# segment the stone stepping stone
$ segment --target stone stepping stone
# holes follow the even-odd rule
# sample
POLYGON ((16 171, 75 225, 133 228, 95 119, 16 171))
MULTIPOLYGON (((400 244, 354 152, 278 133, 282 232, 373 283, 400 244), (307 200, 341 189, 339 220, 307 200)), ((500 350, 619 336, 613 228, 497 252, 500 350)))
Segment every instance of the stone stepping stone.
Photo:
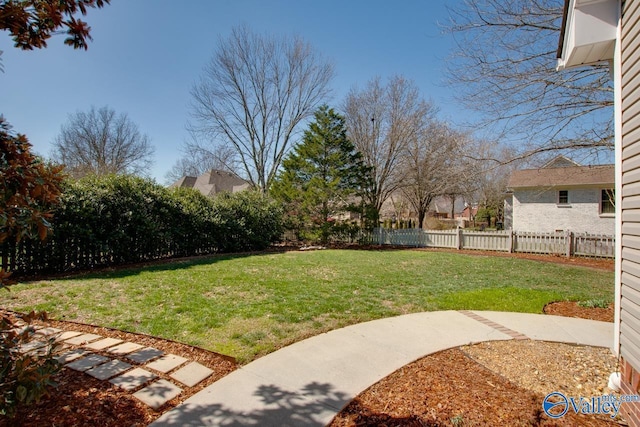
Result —
POLYGON ((142 346, 143 345, 127 342, 120 344, 115 346, 108 349, 109 352, 118 355, 125 355, 133 352, 144 347, 142 346))
POLYGON ((135 362, 142 364, 152 360, 165 354, 160 350, 151 347, 147 347, 129 354, 125 357, 135 362))
POLYGON ((90 342, 100 339, 102 336, 94 334, 83 334, 73 338, 65 340, 66 343, 74 345, 83 345, 90 342))
POLYGON ((159 380, 154 382, 148 386, 133 394, 133 396, 137 398, 141 401, 155 410, 159 409, 164 404, 179 395, 183 390, 169 381, 162 379, 159 380))
POLYGON ((65 366, 71 369, 83 372, 94 367, 109 361, 112 360, 104 356, 93 354, 91 354, 86 357, 77 360, 67 364, 65 366))
POLYGON ((73 349, 54 358, 61 364, 66 364, 86 355, 91 353, 84 349, 73 349))
POLYGON ((66 331, 61 333, 56 337, 55 341, 57 342, 64 341, 71 338, 76 337, 83 334, 81 332, 73 331, 66 331))
POLYGON ((163 373, 166 373, 172 370, 188 361, 186 358, 172 354, 167 354, 152 362, 146 365, 147 368, 150 368, 163 373))
POLYGON ((96 350, 102 350, 108 347, 111 347, 115 345, 123 342, 123 340, 112 338, 105 338, 101 340, 100 340, 84 345, 84 347, 89 349, 96 350))
POLYGON ((61 329, 50 327, 39 327, 37 328, 36 329, 36 334, 42 335, 46 337, 61 333, 62 331, 61 329))
POLYGON ((19 351, 24 354, 40 350, 42 349, 46 351, 46 348, 48 344, 49 343, 37 340, 32 340, 28 342, 23 344, 19 346, 19 351))
POLYGON ((144 369, 140 368, 136 368, 124 374, 111 379, 110 382, 115 385, 124 389, 124 390, 131 391, 139 387, 145 383, 158 377, 154 374, 144 369))
POLYGON ((170 377, 183 384, 190 387, 194 386, 205 379, 210 376, 213 372, 212 370, 202 365, 197 362, 192 362, 187 365, 171 374, 170 377))
POLYGON ((112 360, 108 362, 97 366, 84 372, 100 380, 106 380, 122 373, 132 368, 132 365, 126 363, 119 360, 112 360))

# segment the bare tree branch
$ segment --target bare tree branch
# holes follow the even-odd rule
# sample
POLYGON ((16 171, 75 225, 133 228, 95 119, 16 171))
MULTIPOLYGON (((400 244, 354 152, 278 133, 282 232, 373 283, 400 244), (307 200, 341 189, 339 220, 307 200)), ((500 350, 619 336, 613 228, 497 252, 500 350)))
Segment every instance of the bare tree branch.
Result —
POLYGON ((557 47, 563 8, 560 0, 465 0, 450 10, 451 21, 446 29, 455 37, 457 47, 447 66, 448 82, 456 90, 457 98, 481 115, 480 129, 490 130, 494 138, 520 148, 518 155, 522 157, 549 151, 588 151, 596 156, 602 152, 609 152, 613 146, 613 89, 607 64, 559 73, 555 71, 557 47))
POLYGON ((261 36, 253 33, 245 27, 235 28, 227 39, 221 39, 216 53, 205 69, 199 82, 192 89, 193 103, 192 114, 196 122, 190 126, 198 134, 218 142, 231 144, 237 152, 239 161, 249 181, 264 192, 268 190, 297 130, 300 123, 313 114, 317 106, 323 102, 329 93, 328 85, 333 75, 333 66, 323 59, 307 44, 298 38, 290 39, 261 36))
POLYGON ((66 170, 73 176, 78 178, 88 174, 130 174, 143 175, 148 174, 154 150, 147 135, 141 133, 136 124, 129 119, 128 115, 124 113, 117 115, 115 111, 106 106, 97 110, 92 106, 88 112, 79 111, 70 115, 66 124, 61 127, 60 134, 55 138, 53 156, 54 160, 66 165, 66 170))
POLYGON ((184 176, 198 176, 212 169, 229 172, 239 176, 236 150, 232 146, 219 144, 217 145, 213 144, 209 141, 202 141, 192 134, 192 139, 184 144, 182 151, 184 156, 176 161, 176 162, 165 176, 165 180, 167 184, 171 184, 177 181, 184 176))
POLYGON ((346 99, 344 107, 348 134, 350 139, 362 154, 366 165, 371 168, 372 178, 371 186, 364 191, 368 202, 379 213, 383 203, 402 186, 403 165, 402 161, 409 144, 417 140, 425 122, 435 111, 433 106, 421 98, 415 84, 401 76, 395 76, 384 87, 378 78, 371 80, 363 90, 352 89, 346 99))
POLYGON ((403 174, 401 190, 405 198, 412 206, 418 217, 418 227, 422 228, 426 214, 431 203, 437 196, 449 194, 457 194, 461 192, 465 177, 461 154, 466 140, 465 136, 453 130, 445 124, 437 121, 434 117, 427 117, 417 138, 411 140, 407 146, 403 156, 403 174))

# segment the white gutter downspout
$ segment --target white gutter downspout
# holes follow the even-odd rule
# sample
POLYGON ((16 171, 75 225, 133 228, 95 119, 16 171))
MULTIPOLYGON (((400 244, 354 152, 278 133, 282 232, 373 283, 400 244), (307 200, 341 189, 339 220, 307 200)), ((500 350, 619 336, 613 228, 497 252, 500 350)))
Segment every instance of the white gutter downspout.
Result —
POLYGON ((615 224, 615 278, 614 335, 613 350, 615 355, 619 357, 620 353, 620 333, 621 311, 621 289, 622 283, 621 279, 622 269, 622 162, 622 75, 621 44, 622 0, 618 1, 618 20, 616 40, 612 67, 614 76, 614 109, 615 131, 614 137, 615 141, 615 214, 616 219, 615 224))

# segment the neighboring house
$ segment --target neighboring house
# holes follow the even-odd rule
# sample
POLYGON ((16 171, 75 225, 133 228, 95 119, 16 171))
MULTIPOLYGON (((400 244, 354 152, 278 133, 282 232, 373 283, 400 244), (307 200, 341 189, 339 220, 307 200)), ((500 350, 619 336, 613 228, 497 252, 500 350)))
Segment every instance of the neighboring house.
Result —
MULTIPOLYGON (((463 197, 456 196, 453 208, 453 218, 452 215, 452 199, 450 196, 442 195, 434 198, 430 204, 425 219, 430 218, 435 218, 439 220, 458 220, 458 225, 465 226, 465 220, 469 221, 469 212, 463 197)), ((417 213, 411 204, 401 192, 396 192, 385 201, 380 212, 380 220, 391 219, 413 220, 417 225, 418 217, 417 213)), ((475 216, 477 212, 477 207, 472 210, 471 214, 475 216)))
MULTIPOLYGON (((622 394, 640 394, 640 131, 640 54, 640 2, 628 0, 566 0, 562 31, 558 53, 558 69, 583 66, 609 60, 614 81, 616 180, 616 237, 614 351, 620 358, 622 394)), ((640 427, 640 403, 623 403, 620 410, 631 426, 640 427)))
POLYGON ((453 207, 453 213, 452 210, 452 197, 445 195, 435 197, 430 206, 428 214, 434 218, 445 219, 451 219, 463 217, 463 212, 466 208, 466 204, 464 198, 456 195, 453 207))
POLYGON ((560 156, 538 169, 519 170, 512 173, 507 188, 507 196, 505 200, 505 228, 526 232, 546 232, 569 231, 582 233, 614 235, 615 229, 614 185, 615 176, 614 165, 580 166, 563 156, 560 156))
POLYGON ((210 170, 197 177, 185 176, 168 187, 173 188, 178 187, 193 188, 199 191, 205 196, 212 197, 221 192, 234 193, 250 188, 250 183, 247 181, 238 177, 232 173, 218 170, 210 170))
POLYGON ((476 217, 479 209, 478 205, 470 205, 466 203, 464 205, 464 209, 460 212, 456 212, 455 217, 455 219, 465 220, 465 221, 469 222, 473 221, 476 217))

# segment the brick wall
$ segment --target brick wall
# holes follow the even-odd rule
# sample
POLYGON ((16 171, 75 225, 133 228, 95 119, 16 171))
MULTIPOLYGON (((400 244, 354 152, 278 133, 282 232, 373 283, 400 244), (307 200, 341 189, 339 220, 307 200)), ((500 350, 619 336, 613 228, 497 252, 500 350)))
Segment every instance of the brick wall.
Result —
MULTIPOLYGON (((633 395, 640 394, 640 373, 636 370, 626 361, 622 358, 621 377, 621 394, 633 395)), ((640 427, 640 402, 627 402, 622 404, 621 409, 621 414, 628 422, 630 427, 640 427)))
POLYGON ((601 189, 593 188, 591 189, 569 189, 569 203, 565 205, 558 205, 557 190, 521 189, 515 190, 513 196, 513 222, 512 229, 516 231, 539 232, 553 232, 557 230, 570 231, 577 233, 586 233, 613 235, 615 231, 615 218, 611 215, 600 215, 599 210, 601 189))

